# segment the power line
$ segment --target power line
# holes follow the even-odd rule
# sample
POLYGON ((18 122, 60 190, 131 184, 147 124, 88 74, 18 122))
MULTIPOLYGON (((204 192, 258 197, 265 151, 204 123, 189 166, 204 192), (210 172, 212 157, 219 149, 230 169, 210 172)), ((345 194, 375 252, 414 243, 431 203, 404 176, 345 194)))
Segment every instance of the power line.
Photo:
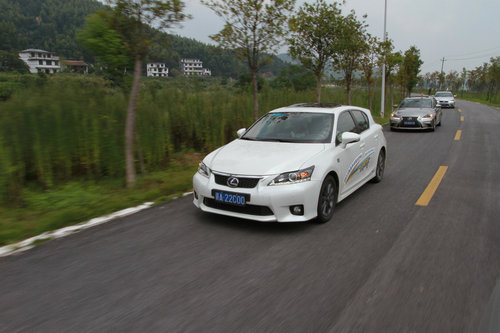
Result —
POLYGON ((477 54, 480 53, 482 54, 486 52, 497 51, 497 50, 500 51, 500 46, 492 48, 483 50, 481 50, 477 51, 463 54, 453 55, 449 55, 446 57, 452 57, 450 58, 457 57, 464 57, 477 54))
MULTIPOLYGON (((486 55, 474 56, 474 57, 451 59, 445 59, 447 60, 454 61, 458 61, 467 60, 483 58, 488 57, 493 57, 496 55, 487 54, 486 55)), ((499 53, 496 54, 497 56, 500 55, 500 50, 499 53)))

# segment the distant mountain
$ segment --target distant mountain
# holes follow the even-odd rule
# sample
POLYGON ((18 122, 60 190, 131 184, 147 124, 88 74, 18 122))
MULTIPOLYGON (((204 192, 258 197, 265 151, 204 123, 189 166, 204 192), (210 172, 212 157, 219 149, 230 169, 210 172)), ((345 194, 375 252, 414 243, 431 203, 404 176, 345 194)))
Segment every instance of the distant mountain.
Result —
POLYGON ((283 54, 278 54, 277 57, 282 61, 286 63, 293 64, 300 64, 300 62, 296 60, 293 59, 290 55, 291 54, 285 53, 281 53, 283 54))
POLYGON ((47 50, 70 59, 83 59, 87 61, 93 60, 91 54, 80 45, 76 39, 76 33, 83 25, 86 17, 104 7, 102 3, 94 0, 0 0, 0 49, 7 51, 17 51, 29 48, 35 48, 47 50))
MULTIPOLYGON (((79 43, 76 37, 78 32, 84 25, 86 17, 105 7, 102 3, 94 0, 0 0, 0 50, 16 53, 21 50, 29 48, 36 48, 52 52, 67 59, 79 59, 90 63, 94 62, 92 54, 79 43)), ((184 58, 197 58, 203 61, 204 67, 211 69, 212 75, 237 78, 240 74, 248 72, 246 64, 237 59, 233 53, 229 51, 220 50, 214 46, 202 43, 193 39, 156 32, 154 37, 157 42, 153 47, 147 61, 156 61, 165 62, 169 68, 176 70, 179 66, 179 59, 184 58)), ((280 59, 274 56, 274 61, 260 71, 277 75, 286 64, 280 59)))

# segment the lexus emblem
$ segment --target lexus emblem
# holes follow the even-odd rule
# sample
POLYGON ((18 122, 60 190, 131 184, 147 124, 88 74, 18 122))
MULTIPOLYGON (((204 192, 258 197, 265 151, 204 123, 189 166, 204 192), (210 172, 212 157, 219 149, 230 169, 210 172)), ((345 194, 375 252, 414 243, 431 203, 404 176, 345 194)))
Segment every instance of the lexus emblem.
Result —
POLYGON ((239 184, 239 179, 235 177, 229 177, 227 180, 227 185, 230 187, 237 187, 239 184))

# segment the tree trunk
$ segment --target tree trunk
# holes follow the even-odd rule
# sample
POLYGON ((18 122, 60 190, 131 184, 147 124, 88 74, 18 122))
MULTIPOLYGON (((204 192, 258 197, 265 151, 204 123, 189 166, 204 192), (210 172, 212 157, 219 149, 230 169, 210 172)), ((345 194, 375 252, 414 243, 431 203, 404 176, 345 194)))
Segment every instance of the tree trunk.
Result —
POLYGON ((372 110, 372 108, 373 96, 371 82, 370 84, 368 80, 368 87, 369 103, 369 109, 372 110))
POLYGON ((317 102, 320 103, 321 103, 321 81, 322 73, 321 73, 317 75, 317 102))
POLYGON ((350 74, 346 74, 345 76, 346 86, 347 101, 347 105, 351 105, 351 76, 350 74))
POLYGON ((393 92, 393 86, 392 79, 389 84, 390 91, 389 94, 390 92, 391 106, 391 110, 393 106, 394 104, 394 102, 393 97, 394 99, 393 92))
POLYGON ((136 180, 136 176, 134 156, 134 144, 135 122, 136 108, 140 86, 140 82, 142 67, 142 59, 139 54, 135 59, 133 83, 129 98, 126 121, 125 136, 125 151, 126 173, 126 184, 128 188, 134 187, 136 180))
POLYGON ((253 96, 254 112, 254 120, 256 121, 258 119, 259 115, 258 93, 257 71, 256 69, 255 69, 251 69, 252 73, 253 96))
POLYGON ((144 175, 146 174, 146 170, 145 165, 143 153, 140 138, 139 134, 136 130, 136 136, 135 134, 136 139, 137 151, 139 160, 140 170, 141 174, 144 175))

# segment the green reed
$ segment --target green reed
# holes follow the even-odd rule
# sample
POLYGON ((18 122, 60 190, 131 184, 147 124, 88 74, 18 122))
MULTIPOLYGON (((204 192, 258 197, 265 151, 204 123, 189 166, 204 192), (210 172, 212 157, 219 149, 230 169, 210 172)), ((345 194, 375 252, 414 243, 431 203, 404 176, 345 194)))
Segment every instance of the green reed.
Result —
MULTIPOLYGON (((27 186, 37 186, 45 189, 79 179, 99 182, 104 179, 116 179, 124 176, 124 132, 127 95, 100 77, 62 74, 51 77, 19 80, 25 85, 18 89, 5 101, 0 102, 0 203, 16 202, 22 199, 22 189, 27 186)), ((236 88, 230 84, 222 84, 215 78, 210 80, 178 78, 164 80, 144 78, 142 82, 141 92, 137 112, 136 158, 138 171, 147 172, 166 169, 174 153, 192 151, 206 153, 234 139, 239 128, 248 127, 253 123, 253 100, 250 91, 236 88)), ((315 102, 315 89, 298 92, 291 90, 275 90, 266 85, 259 95, 260 115, 274 108, 301 102, 315 102)), ((322 101, 343 104, 345 100, 345 91, 341 88, 324 88, 322 101)), ((368 104, 365 91, 354 89, 352 93, 352 104, 364 106, 368 104)))

